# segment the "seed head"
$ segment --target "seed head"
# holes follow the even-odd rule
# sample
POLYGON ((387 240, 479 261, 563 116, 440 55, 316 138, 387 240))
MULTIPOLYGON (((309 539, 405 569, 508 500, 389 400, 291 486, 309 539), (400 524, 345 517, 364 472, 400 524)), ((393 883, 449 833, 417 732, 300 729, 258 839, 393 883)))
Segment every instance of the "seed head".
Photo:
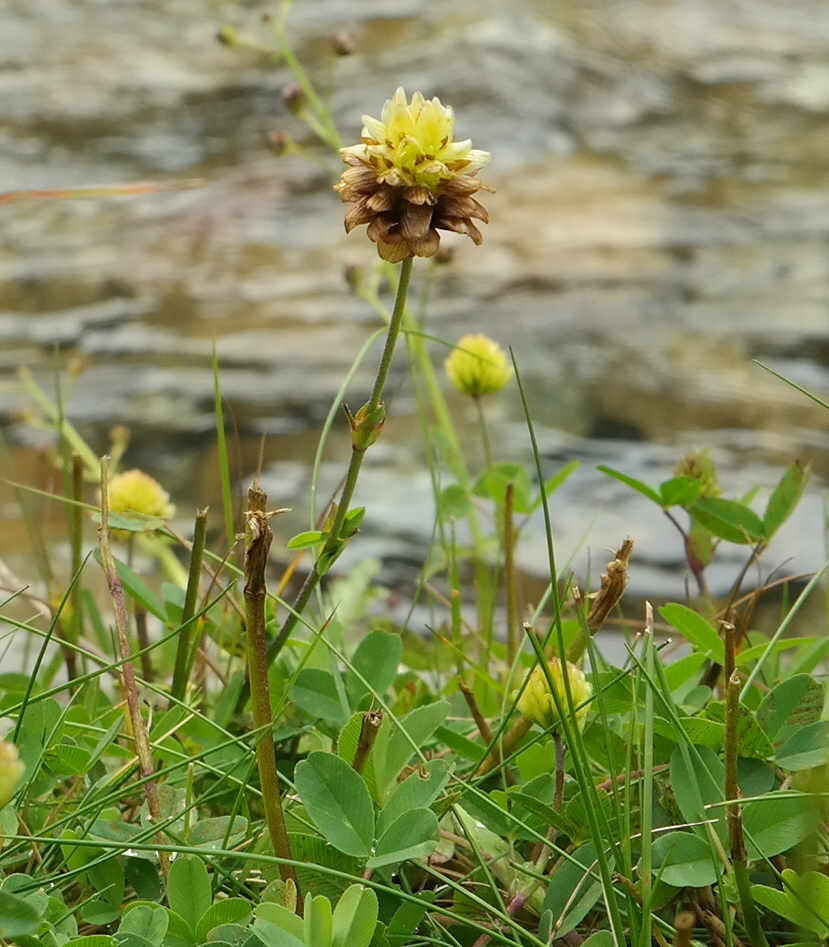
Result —
POLYGON ((512 376, 512 368, 506 355, 499 345, 486 335, 480 334, 473 334, 462 337, 444 363, 447 376, 454 387, 462 393, 474 397, 496 392, 504 388, 512 376))
POLYGON ((488 222, 488 212, 472 195, 481 189, 493 190, 477 180, 476 173, 492 158, 488 152, 472 149, 470 140, 454 141, 454 111, 436 98, 427 100, 417 91, 408 102, 404 89, 399 87, 393 97, 384 104, 380 120, 365 115, 360 144, 340 149, 344 162, 349 166, 335 186, 343 201, 355 204, 345 215, 346 232, 362 224, 368 224, 367 233, 383 259, 394 263, 413 256, 432 257, 440 246, 439 229, 467 234, 478 246, 483 238, 472 218, 488 222))

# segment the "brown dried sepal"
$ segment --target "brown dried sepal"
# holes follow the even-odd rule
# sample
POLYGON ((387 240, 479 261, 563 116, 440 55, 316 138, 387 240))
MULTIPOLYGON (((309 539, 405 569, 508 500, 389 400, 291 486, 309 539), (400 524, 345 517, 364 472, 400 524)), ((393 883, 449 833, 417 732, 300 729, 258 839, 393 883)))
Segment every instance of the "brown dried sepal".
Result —
POLYGON ((440 247, 439 229, 467 235, 479 246, 483 238, 472 218, 489 223, 488 211, 473 196, 479 189, 494 190, 470 175, 458 175, 445 181, 436 189, 423 186, 399 186, 378 179, 378 170, 354 158, 346 158, 355 165, 346 170, 335 187, 343 201, 355 204, 345 216, 345 232, 367 223, 367 236, 377 244, 380 257, 392 264, 414 256, 433 257, 440 247))
POLYGON ((608 615, 620 600, 626 588, 628 579, 627 569, 634 542, 630 539, 625 539, 616 553, 615 558, 607 565, 607 573, 601 575, 601 588, 596 592, 587 617, 587 624, 593 634, 604 624, 608 615))

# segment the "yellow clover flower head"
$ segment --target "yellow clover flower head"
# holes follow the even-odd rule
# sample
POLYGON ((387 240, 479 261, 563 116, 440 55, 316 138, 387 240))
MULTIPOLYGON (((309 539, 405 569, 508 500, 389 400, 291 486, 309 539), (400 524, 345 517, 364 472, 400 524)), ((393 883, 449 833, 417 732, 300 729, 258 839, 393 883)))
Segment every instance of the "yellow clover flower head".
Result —
POLYGON ((342 158, 349 166, 335 186, 343 201, 355 204, 345 215, 346 232, 368 223, 367 234, 376 245, 382 259, 396 263, 413 256, 430 257, 437 252, 440 242, 438 229, 466 234, 479 246, 483 238, 473 219, 489 222, 488 212, 472 195, 481 189, 493 190, 476 179, 476 173, 492 158, 488 152, 472 149, 470 140, 454 141, 455 116, 452 107, 442 105, 437 97, 428 100, 419 92, 414 93, 410 103, 402 86, 384 105, 380 120, 364 115, 361 143, 341 149, 342 158))
MULTIPOLYGON (((113 513, 131 512, 147 516, 169 519, 175 514, 175 507, 170 501, 169 493, 152 477, 137 468, 113 476, 109 482, 109 510, 113 513)), ((126 530, 113 530, 113 535, 119 538, 126 538, 131 534, 126 530)))
MULTIPOLYGON (((547 677, 542 666, 537 664, 528 675, 525 687, 517 703, 519 712, 546 730, 559 720, 559 716, 554 698, 549 688, 547 677)), ((583 672, 571 663, 567 662, 567 673, 575 712, 576 724, 582 730, 593 693, 592 685, 587 681, 583 672)), ((559 659, 553 657, 547 664, 560 704, 566 708, 566 694, 563 679, 562 665, 559 659)))
POLYGON ((17 747, 13 743, 0 739, 0 810, 9 803, 12 798, 17 784, 25 771, 25 764, 20 760, 17 747))
POLYGON ((480 334, 473 334, 462 337, 444 363, 447 376, 454 387, 462 393, 474 397, 497 392, 503 389, 512 377, 512 368, 506 355, 499 345, 486 335, 480 334))

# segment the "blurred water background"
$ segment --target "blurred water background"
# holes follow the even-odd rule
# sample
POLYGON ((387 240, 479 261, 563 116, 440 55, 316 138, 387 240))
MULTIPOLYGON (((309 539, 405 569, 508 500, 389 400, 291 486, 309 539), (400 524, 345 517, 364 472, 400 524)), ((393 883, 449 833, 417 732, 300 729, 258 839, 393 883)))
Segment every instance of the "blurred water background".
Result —
MULTIPOLYGON (((600 462, 657 483, 690 448, 711 446, 726 496, 760 485, 759 503, 795 457, 814 467, 807 496, 773 547, 766 570, 812 571, 825 560, 823 493, 829 466, 826 412, 758 367, 755 358, 826 398, 829 388, 829 5, 822 0, 511 0, 297 0, 290 21, 298 52, 321 87, 331 86, 335 118, 347 144, 358 140, 362 113, 376 114, 397 86, 438 96, 458 113, 458 133, 494 155, 481 177, 498 189, 485 199, 492 218, 481 249, 458 237, 451 262, 436 272, 428 328, 447 341, 478 330, 513 348, 528 389, 547 468, 584 461, 553 503, 559 557, 595 577, 624 536, 635 539, 631 592, 659 601, 685 595, 682 548, 670 524, 644 500, 594 470, 600 462), (354 37, 354 54, 334 61, 328 38, 344 29, 354 37)), ((274 156, 265 137, 276 130, 311 139, 280 97, 290 73, 261 55, 220 45, 214 36, 224 22, 266 42, 260 0, 6 0, 0 20, 0 191, 202 178, 204 188, 156 195, 10 204, 0 208, 0 420, 11 478, 56 489, 55 474, 41 456, 45 437, 20 419, 29 402, 14 372, 25 365, 50 393, 62 366, 66 412, 97 451, 105 451, 113 424, 132 431, 126 463, 147 469, 173 493, 183 531, 199 506, 219 507, 210 352, 216 344, 240 483, 256 469, 261 437, 266 434, 264 481, 274 505, 296 508, 282 533, 306 528, 308 472, 322 421, 356 353, 376 326, 375 317, 344 283, 344 269, 377 258, 361 231, 345 237, 342 205, 330 185, 339 167, 274 156)), ((431 525, 431 486, 421 453, 412 391, 399 359, 388 431, 370 456, 360 495, 370 505, 363 532, 348 555, 381 557, 388 581, 402 581, 423 562, 431 525)), ((29 544, 11 489, 0 486, 0 555, 25 582, 34 577, 29 544)), ((528 439, 515 389, 487 405, 502 457, 529 458, 528 439)), ((528 574, 545 575, 544 533, 533 523, 519 561, 528 574)), ((345 432, 337 431, 326 457, 322 487, 334 488, 349 452, 345 432)), ((726 558, 711 577, 714 592, 726 589, 743 559, 726 558)), ((353 406, 362 403, 378 353, 373 352, 348 396, 353 406)), ((463 428, 473 431, 471 408, 456 397, 451 404, 463 428)))

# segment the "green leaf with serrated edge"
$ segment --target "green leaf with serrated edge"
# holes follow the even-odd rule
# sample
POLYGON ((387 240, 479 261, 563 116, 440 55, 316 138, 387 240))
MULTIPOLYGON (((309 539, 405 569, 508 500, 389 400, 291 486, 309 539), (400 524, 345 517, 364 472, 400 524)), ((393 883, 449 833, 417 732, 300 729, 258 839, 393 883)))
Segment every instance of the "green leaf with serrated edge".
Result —
POLYGON ((770 496, 763 518, 763 522, 766 538, 770 539, 791 514, 797 505, 801 498, 807 482, 809 474, 808 468, 796 461, 786 471, 770 496))
POLYGON ((379 816, 377 826, 377 832, 380 836, 398 817, 415 808, 429 807, 445 786, 451 774, 451 770, 447 762, 441 759, 434 759, 421 765, 393 790, 379 816))
POLYGON ((382 697, 395 681, 398 675, 403 649, 402 639, 399 635, 377 629, 362 639, 351 658, 350 665, 346 672, 346 688, 354 708, 362 697, 369 693, 382 697))
POLYGON ((373 803, 363 779, 343 760, 332 754, 316 751, 298 764, 295 770, 296 787, 311 819, 326 839, 338 850, 355 857, 366 858, 371 854, 375 823, 373 803))
POLYGON ((669 479, 660 484, 660 491, 661 505, 666 508, 672 506, 680 506, 685 507, 698 498, 703 485, 693 477, 682 476, 669 479))
POLYGON ((829 721, 817 721, 792 734, 779 749, 775 757, 776 764, 788 772, 804 771, 829 762, 829 721))
MULTIPOLYGON (((737 726, 737 749, 738 755, 745 758, 766 759, 774 754, 774 747, 758 722, 753 712, 743 704, 739 704, 737 726)), ((713 701, 708 704, 704 711, 704 716, 710 720, 717 721, 725 725, 726 715, 726 705, 724 701, 713 701)))
POLYGON ((724 660, 724 646, 721 638, 716 629, 712 626, 697 612, 681 604, 675 603, 670 603, 658 608, 659 614, 681 634, 690 643, 710 659, 722 664, 724 660))
POLYGON ((354 884, 348 888, 342 896, 334 909, 332 930, 331 947, 370 947, 378 919, 379 909, 377 896, 373 890, 354 884))
POLYGON ((806 795, 773 793, 766 798, 747 802, 742 808, 743 826, 746 838, 746 847, 749 859, 771 858, 790 849, 814 833, 819 821, 819 815, 812 801, 806 795))
POLYGON ((167 880, 167 891, 169 908, 175 912, 186 922, 194 937, 199 922, 212 903, 212 894, 210 878, 202 860, 194 856, 180 855, 172 862, 167 880))
POLYGON ((717 497, 699 497, 687 510, 693 518, 717 537, 736 544, 753 544, 765 539, 765 533, 762 521, 752 510, 740 502, 717 497))
POLYGON ((661 495, 657 489, 645 483, 611 468, 605 465, 598 465, 596 469, 638 492, 659 506, 662 507, 662 500, 661 495))
POLYGON ((418 808, 400 815, 383 833, 376 842, 373 855, 366 863, 367 868, 374 869, 390 865, 396 865, 408 860, 425 857, 431 853, 437 845, 439 828, 437 818, 431 809, 418 808))
MULTIPOLYGON (((116 571, 128 595, 145 610, 163 622, 166 622, 166 611, 163 605, 144 581, 130 569, 128 565, 116 558, 115 561, 116 571)), ((93 554, 99 565, 102 563, 100 549, 96 549, 93 554)))
POLYGON ((817 722, 821 717, 825 695, 824 686, 808 674, 797 674, 776 684, 770 692, 766 694, 757 710, 757 718, 767 734, 774 744, 779 746, 793 734, 810 724, 817 722))
POLYGON ((339 728, 346 722, 346 712, 339 698, 336 684, 331 672, 318 668, 303 668, 299 673, 289 693, 290 698, 295 704, 312 718, 326 720, 339 728))
POLYGON ((378 789, 381 798, 385 799, 392 784, 419 748, 421 748, 447 716, 451 705, 445 701, 437 701, 417 708, 399 719, 399 723, 386 718, 378 734, 373 751, 378 789))
POLYGON ((654 874, 659 876, 663 882, 679 888, 686 887, 696 888, 714 884, 719 876, 717 863, 709 843, 699 835, 688 832, 675 831, 661 835, 654 840, 651 849, 652 863, 654 874))
POLYGON ((328 537, 328 533, 323 531, 315 530, 301 532, 291 538, 286 544, 286 548, 292 550, 302 550, 312 548, 325 542, 328 537))

